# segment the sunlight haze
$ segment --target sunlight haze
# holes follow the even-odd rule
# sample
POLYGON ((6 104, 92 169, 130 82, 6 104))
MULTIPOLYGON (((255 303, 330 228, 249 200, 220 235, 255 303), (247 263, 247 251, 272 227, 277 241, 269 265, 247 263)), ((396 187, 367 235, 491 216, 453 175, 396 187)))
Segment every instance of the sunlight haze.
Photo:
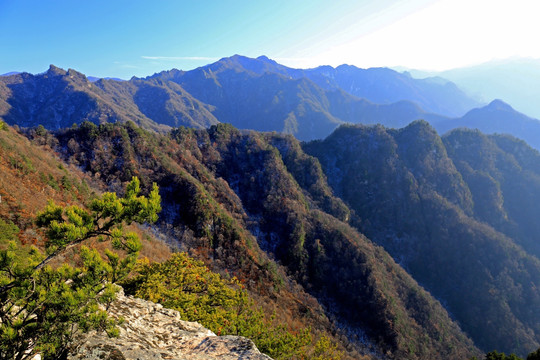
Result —
POLYGON ((360 67, 397 66, 428 70, 443 70, 511 57, 540 57, 540 48, 534 46, 536 35, 540 33, 540 23, 536 20, 539 4, 531 0, 502 1, 476 0, 427 0, 341 1, 336 4, 318 0, 289 2, 205 1, 174 1, 160 2, 160 10, 143 1, 95 1, 76 4, 70 1, 1 1, 0 6, 0 39, 3 51, 0 61, 0 74, 14 71, 43 72, 52 63, 58 66, 73 68, 91 75, 118 77, 145 76, 164 69, 177 68, 187 70, 236 54, 254 57, 265 55, 288 66, 305 68, 328 64, 334 66, 346 63, 360 67))

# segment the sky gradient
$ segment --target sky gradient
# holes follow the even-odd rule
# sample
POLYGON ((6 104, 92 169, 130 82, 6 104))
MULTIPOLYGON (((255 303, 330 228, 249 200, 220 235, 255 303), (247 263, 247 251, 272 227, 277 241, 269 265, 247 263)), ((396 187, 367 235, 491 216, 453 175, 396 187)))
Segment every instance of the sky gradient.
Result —
POLYGON ((11 71, 44 72, 51 63, 63 68, 73 68, 88 75, 128 79, 132 76, 147 76, 159 71, 174 68, 188 70, 237 53, 252 57, 265 55, 291 67, 313 67, 326 64, 335 66, 345 63, 361 67, 396 66, 430 70, 441 70, 476 64, 496 58, 521 57, 540 58, 536 37, 540 32, 540 23, 536 19, 540 5, 537 0, 381 0, 375 1, 343 0, 336 2, 317 0, 280 1, 186 0, 171 1, 109 0, 76 1, 72 0, 0 0, 0 75, 11 71))

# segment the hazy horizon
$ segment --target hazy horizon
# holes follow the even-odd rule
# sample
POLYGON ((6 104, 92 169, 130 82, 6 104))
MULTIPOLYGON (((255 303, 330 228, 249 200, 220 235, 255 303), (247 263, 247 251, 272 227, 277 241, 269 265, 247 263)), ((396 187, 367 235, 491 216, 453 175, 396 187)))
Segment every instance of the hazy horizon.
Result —
POLYGON ((521 0, 510 3, 505 1, 423 0, 344 1, 332 4, 322 1, 297 1, 251 2, 227 0, 218 2, 164 1, 155 6, 143 1, 120 1, 109 2, 102 0, 76 4, 66 0, 51 2, 32 1, 8 1, 0 4, 0 37, 4 50, 0 62, 0 74, 16 71, 35 73, 43 72, 51 64, 64 68, 72 68, 92 76, 128 79, 133 76, 146 76, 162 70, 174 68, 189 70, 235 54, 251 57, 265 55, 287 66, 298 68, 308 68, 324 65, 350 64, 361 68, 378 67, 403 67, 422 70, 445 70, 483 63, 491 60, 515 57, 540 57, 540 50, 535 45, 535 35, 540 33, 540 25, 535 18, 537 4, 530 0, 521 0))
MULTIPOLYGON (((378 68, 383 67, 388 68, 401 73, 407 72, 414 78, 421 79, 431 77, 444 76, 456 71, 479 68, 485 66, 503 66, 509 64, 532 64, 537 63, 540 69, 540 58, 526 57, 510 57, 502 59, 497 58, 486 61, 444 70, 428 70, 397 65, 398 66, 381 66, 361 67, 353 64, 345 63, 333 66, 328 64, 321 64, 310 67, 299 67, 289 66, 283 63, 278 59, 271 58, 264 54, 252 57, 245 56, 249 58, 255 59, 261 56, 265 56, 277 62, 282 65, 292 68, 303 69, 307 69, 325 66, 331 66, 335 68, 341 65, 350 65, 355 66, 361 69, 378 68)), ((222 59, 232 57, 237 55, 246 56, 242 54, 231 54, 222 58, 208 59, 201 59, 197 61, 208 61, 199 65, 194 65, 189 68, 181 68, 173 67, 160 69, 153 73, 149 73, 141 76, 132 75, 127 77, 122 78, 113 74, 101 77, 91 73, 86 73, 79 69, 70 66, 63 67, 53 63, 47 65, 41 70, 36 72, 32 72, 25 70, 13 70, 1 73, 0 76, 4 76, 14 74, 26 72, 34 75, 38 75, 47 72, 50 66, 53 65, 65 70, 72 69, 80 72, 89 77, 98 78, 117 79, 126 81, 133 77, 147 77, 159 72, 175 69, 186 71, 193 70, 197 68, 206 66, 219 61, 222 59)), ((447 80, 451 80, 451 75, 447 80)))

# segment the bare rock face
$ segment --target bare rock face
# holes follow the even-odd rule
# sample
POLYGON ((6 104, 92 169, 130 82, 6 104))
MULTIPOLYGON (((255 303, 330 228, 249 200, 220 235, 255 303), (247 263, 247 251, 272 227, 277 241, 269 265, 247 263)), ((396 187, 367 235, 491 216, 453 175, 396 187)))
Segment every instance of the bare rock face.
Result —
POLYGON ((148 360, 169 359, 202 360, 218 359, 227 360, 239 359, 246 360, 272 360, 267 356, 260 353, 251 340, 237 336, 216 336, 213 332, 194 322, 181 321, 178 311, 163 308, 161 305, 125 295, 121 291, 118 295, 116 300, 108 310, 109 314, 116 318, 123 317, 125 321, 120 327, 120 336, 116 338, 109 338, 106 334, 93 332, 80 336, 78 349, 67 358, 71 360, 96 360, 100 359, 115 360, 148 360))

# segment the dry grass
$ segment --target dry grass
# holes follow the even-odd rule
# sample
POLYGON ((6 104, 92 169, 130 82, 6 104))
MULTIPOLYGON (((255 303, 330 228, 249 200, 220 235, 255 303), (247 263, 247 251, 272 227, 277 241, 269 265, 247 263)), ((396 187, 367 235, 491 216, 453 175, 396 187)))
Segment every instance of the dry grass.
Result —
MULTIPOLYGON (((66 164, 49 147, 36 145, 10 127, 0 131, 0 218, 12 222, 20 228, 19 238, 23 244, 33 244, 43 248, 44 237, 42 233, 34 227, 34 221, 36 214, 45 208, 49 199, 62 206, 71 205, 83 206, 93 195, 101 193, 100 184, 74 166, 66 164)), ((149 231, 132 225, 129 230, 137 232, 143 243, 141 254, 153 261, 162 261, 168 258, 171 252, 167 245, 153 237, 149 231)), ((102 250, 108 245, 94 241, 89 241, 85 244, 102 250)), ((64 254, 63 259, 70 262, 75 261, 76 257, 76 251, 64 254)))

